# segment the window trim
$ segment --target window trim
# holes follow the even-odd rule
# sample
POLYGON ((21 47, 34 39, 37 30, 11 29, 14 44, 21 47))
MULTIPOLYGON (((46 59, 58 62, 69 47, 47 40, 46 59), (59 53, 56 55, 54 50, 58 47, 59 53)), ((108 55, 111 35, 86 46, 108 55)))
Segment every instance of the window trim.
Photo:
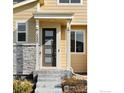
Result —
MULTIPOLYGON (((83 37, 84 41, 83 39, 84 46, 83 44, 84 49, 83 50, 85 51, 81 52, 76 52, 76 33, 75 34, 75 52, 71 52, 71 49, 70 50, 71 54, 85 54, 86 51, 85 46, 86 42, 85 37, 85 30, 79 30, 73 29, 75 30, 71 29, 70 34, 71 35, 71 32, 84 32, 83 33, 84 36, 83 37)), ((71 43, 71 36, 70 37, 70 43, 71 43)), ((71 48, 71 44, 70 44, 70 48, 71 48)))
POLYGON ((82 5, 83 5, 83 0, 80 1, 80 3, 71 3, 70 0, 69 1, 69 3, 62 3, 58 2, 61 0, 57 0, 57 5, 66 5, 70 6, 68 5, 74 6, 79 5, 77 6, 82 5))
POLYGON ((27 43, 28 39, 28 22, 25 20, 19 20, 17 21, 16 22, 16 43, 27 43), (19 31, 21 32, 18 31, 18 23, 25 23, 26 25, 26 30, 23 32, 19 31), (26 34, 26 40, 24 41, 18 41, 18 33, 24 33, 26 34))

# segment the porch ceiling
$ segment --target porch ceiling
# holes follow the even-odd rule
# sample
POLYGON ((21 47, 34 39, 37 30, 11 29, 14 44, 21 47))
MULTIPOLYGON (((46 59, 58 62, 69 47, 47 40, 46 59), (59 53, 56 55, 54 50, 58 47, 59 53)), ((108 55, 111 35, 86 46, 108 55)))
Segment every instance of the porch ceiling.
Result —
POLYGON ((38 20, 42 23, 40 24, 51 24, 55 23, 56 24, 67 25, 68 20, 66 19, 40 19, 38 20))

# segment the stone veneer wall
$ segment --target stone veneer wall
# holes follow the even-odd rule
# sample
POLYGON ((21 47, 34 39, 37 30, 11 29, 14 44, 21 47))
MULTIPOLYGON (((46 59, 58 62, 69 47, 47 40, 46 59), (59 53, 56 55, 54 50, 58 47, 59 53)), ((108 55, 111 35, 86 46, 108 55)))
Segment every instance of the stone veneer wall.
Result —
POLYGON ((16 75, 28 75, 32 73, 35 69, 36 55, 36 48, 35 44, 26 44, 28 45, 24 44, 26 45, 14 45, 13 48, 13 74, 16 75))

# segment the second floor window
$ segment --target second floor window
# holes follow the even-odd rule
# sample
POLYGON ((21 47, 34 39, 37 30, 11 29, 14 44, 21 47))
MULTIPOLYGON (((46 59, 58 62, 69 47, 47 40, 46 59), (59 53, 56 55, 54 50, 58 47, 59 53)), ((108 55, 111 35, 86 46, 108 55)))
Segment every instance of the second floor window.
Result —
POLYGON ((59 3, 75 3, 73 4, 77 3, 77 4, 82 2, 80 1, 82 0, 59 0, 59 3))
POLYGON ((24 0, 13 0, 13 3, 19 3, 23 1, 26 1, 24 0))

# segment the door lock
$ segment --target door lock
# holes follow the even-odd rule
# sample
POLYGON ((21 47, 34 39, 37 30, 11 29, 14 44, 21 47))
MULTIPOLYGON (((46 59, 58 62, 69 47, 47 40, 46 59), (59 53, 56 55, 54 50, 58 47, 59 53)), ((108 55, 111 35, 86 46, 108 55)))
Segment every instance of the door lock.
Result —
POLYGON ((60 52, 60 49, 58 49, 58 52, 60 52))

